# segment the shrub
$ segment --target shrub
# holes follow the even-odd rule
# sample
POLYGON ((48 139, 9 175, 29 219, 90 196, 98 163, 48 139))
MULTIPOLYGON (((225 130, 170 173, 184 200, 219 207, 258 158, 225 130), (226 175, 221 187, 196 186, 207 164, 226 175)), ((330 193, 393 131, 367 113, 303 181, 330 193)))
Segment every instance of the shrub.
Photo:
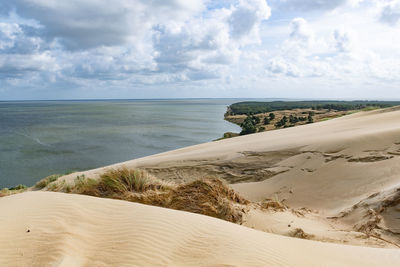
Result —
POLYGON ((26 190, 27 188, 27 186, 25 185, 20 184, 14 187, 9 188, 9 190, 26 190))
POLYGON ((63 175, 58 174, 54 174, 52 175, 51 175, 42 179, 34 185, 34 188, 37 189, 42 189, 46 187, 49 184, 55 181, 60 177, 63 175))
POLYGON ((269 113, 269 118, 270 120, 274 120, 275 118, 275 114, 273 113, 269 113))
POLYGON ((307 123, 313 123, 313 118, 311 114, 310 113, 307 119, 307 123))
POLYGON ((241 130, 240 135, 244 135, 254 133, 257 131, 256 124, 257 124, 255 120, 250 116, 247 116, 247 117, 241 125, 242 131, 241 130))

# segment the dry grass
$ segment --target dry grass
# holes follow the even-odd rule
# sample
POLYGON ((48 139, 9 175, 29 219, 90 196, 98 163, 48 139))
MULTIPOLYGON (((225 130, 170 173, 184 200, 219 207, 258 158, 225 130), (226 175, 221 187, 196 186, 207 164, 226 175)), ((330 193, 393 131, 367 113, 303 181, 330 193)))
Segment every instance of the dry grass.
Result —
POLYGON ((300 228, 297 228, 295 229, 288 234, 292 237, 304 239, 309 239, 313 237, 313 235, 308 234, 304 232, 305 231, 300 228))
POLYGON ((264 210, 283 211, 287 210, 288 207, 283 203, 284 201, 285 200, 280 201, 277 195, 275 195, 274 199, 266 199, 263 201, 259 203, 260 208, 264 210))
POLYGON ((44 188, 50 184, 51 183, 55 181, 60 177, 63 175, 57 174, 53 174, 55 175, 51 175, 42 179, 34 185, 34 188, 39 190, 44 188))
POLYGON ((124 169, 112 170, 105 173, 97 180, 84 177, 85 176, 77 176, 72 186, 64 182, 60 183, 54 183, 49 186, 47 190, 62 192, 82 194, 101 197, 118 199, 186 211, 206 215, 237 223, 241 221, 244 212, 243 207, 250 202, 240 196, 223 181, 214 177, 209 177, 185 184, 177 185, 162 181, 150 175, 146 171, 140 170, 130 169, 122 168, 124 169))
POLYGON ((249 202, 234 191, 222 180, 214 177, 209 177, 186 184, 180 185, 176 189, 172 190, 169 201, 168 206, 170 208, 202 214, 222 219, 233 222, 241 222, 243 211, 242 205, 248 204, 249 202))

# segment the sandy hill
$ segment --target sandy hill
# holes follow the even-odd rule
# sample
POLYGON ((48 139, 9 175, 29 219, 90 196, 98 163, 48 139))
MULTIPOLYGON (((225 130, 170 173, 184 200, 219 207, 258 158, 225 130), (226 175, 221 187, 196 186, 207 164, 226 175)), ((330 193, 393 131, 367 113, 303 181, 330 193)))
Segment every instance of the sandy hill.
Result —
POLYGON ((47 192, 29 192, 3 198, 0 202, 0 209, 3 215, 0 220, 0 228, 3 232, 0 236, 0 266, 161 266, 284 266, 311 266, 321 262, 323 266, 392 266, 400 260, 398 249, 380 249, 346 246, 291 238, 265 233, 206 216, 122 201, 97 198, 87 196, 47 192))
POLYGON ((60 177, 56 182, 73 184, 79 174, 96 179, 109 170, 123 167, 144 169, 158 178, 177 183, 192 181, 205 176, 218 176, 231 183, 231 187, 251 202, 243 210, 243 218, 238 225, 200 215, 120 201, 57 193, 41 192, 31 192, 0 198, 0 211, 8 216, 0 218, 0 229, 6 229, 0 237, 0 255, 0 265, 15 261, 17 266, 37 261, 37 265, 63 263, 67 266, 123 264, 142 265, 157 264, 164 265, 202 265, 223 264, 228 265, 341 266, 400 266, 400 133, 400 110, 396 108, 367 112, 362 112, 327 121, 202 144, 92 170, 60 177))

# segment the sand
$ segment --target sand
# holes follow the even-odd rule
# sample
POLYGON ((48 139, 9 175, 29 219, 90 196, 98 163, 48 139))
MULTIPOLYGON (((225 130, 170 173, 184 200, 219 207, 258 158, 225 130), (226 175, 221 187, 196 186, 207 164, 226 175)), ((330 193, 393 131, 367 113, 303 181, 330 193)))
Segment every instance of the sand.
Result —
POLYGON ((241 226, 206 216, 121 201, 58 193, 42 192, 29 192, 0 198, 0 256, 0 265, 23 266, 37 265, 86 266, 121 265, 209 265, 266 266, 400 266, 400 145, 400 110, 396 108, 367 112, 362 112, 327 121, 207 143, 70 175, 60 178, 58 182, 72 183, 78 174, 95 179, 109 169, 124 167, 145 169, 159 178, 179 182, 192 180, 209 175, 216 175, 232 183, 231 187, 252 202, 247 209, 241 226), (267 199, 280 203, 284 209, 262 208, 267 199))
POLYGON ((87 196, 47 192, 29 192, 3 198, 0 202, 0 209, 4 215, 0 220, 0 228, 3 232, 0 236, 0 266, 8 266, 155 266, 268 266, 311 266, 315 265, 332 266, 394 266, 400 262, 400 252, 396 249, 376 249, 332 244, 291 238, 265 233, 224 221, 205 216, 122 201, 96 198, 87 196))

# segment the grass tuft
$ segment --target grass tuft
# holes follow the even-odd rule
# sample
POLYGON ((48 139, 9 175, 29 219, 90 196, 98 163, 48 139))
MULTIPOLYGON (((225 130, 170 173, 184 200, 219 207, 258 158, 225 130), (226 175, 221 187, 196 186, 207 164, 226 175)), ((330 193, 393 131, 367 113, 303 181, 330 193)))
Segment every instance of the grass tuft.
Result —
POLYGON ((146 172, 142 170, 122 168, 124 169, 112 170, 102 175, 100 185, 105 191, 110 191, 114 193, 139 192, 144 192, 148 190, 153 190, 161 188, 161 184, 156 179, 152 177, 146 172))
POLYGON ((52 175, 51 175, 42 179, 34 185, 34 188, 39 190, 44 188, 50 184, 51 183, 55 181, 60 177, 63 175, 59 174, 54 174, 52 175))

